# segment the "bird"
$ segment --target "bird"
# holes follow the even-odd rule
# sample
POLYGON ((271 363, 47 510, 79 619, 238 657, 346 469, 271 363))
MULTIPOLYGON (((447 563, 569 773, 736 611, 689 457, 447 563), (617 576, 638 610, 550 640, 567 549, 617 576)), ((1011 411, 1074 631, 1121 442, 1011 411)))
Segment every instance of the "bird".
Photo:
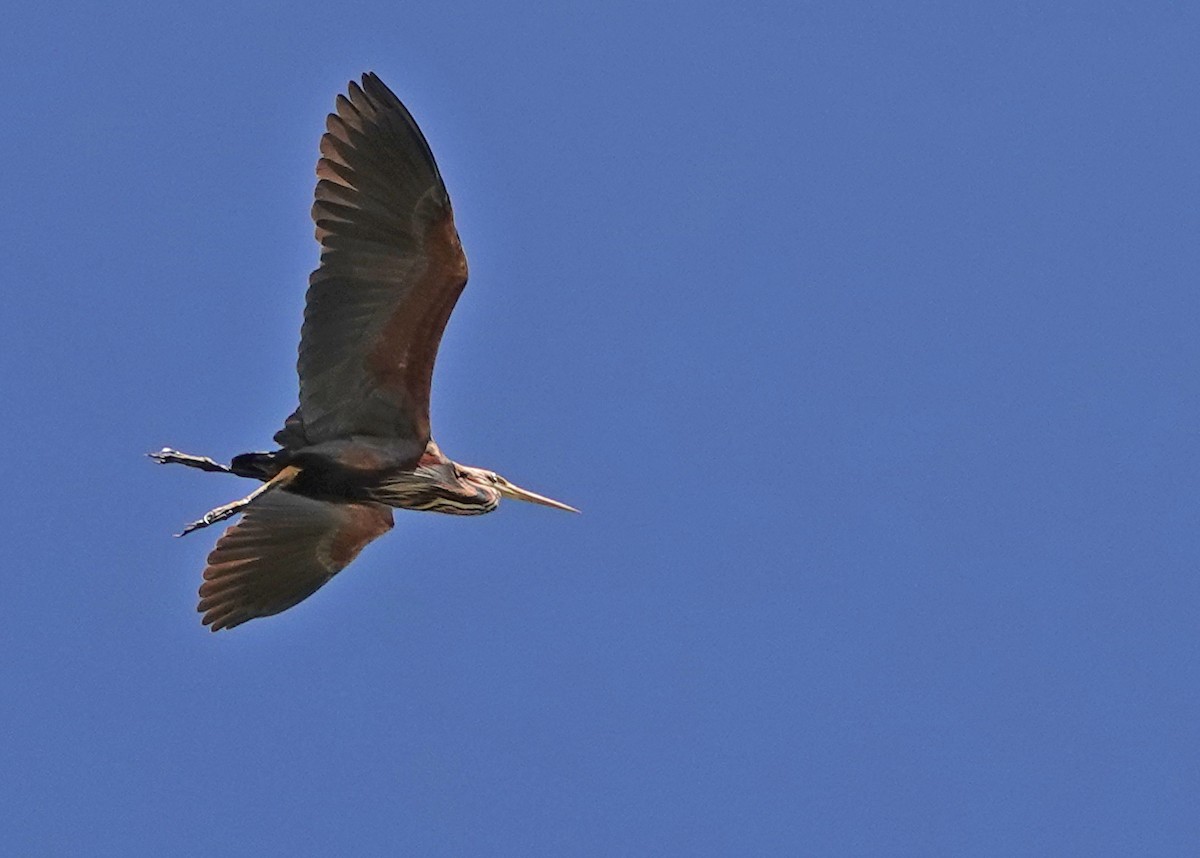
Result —
POLYGON ((576 508, 517 486, 495 472, 458 463, 445 456, 431 435, 429 408, 434 361, 446 325, 469 275, 447 190, 426 139, 403 102, 371 71, 338 95, 321 140, 312 217, 320 250, 319 264, 309 279, 298 353, 299 404, 274 437, 278 450, 237 454, 228 464, 165 447, 148 455, 155 461, 255 479, 263 483, 245 497, 214 509, 185 527, 179 537, 239 515, 208 554, 197 605, 204 625, 215 632, 287 610, 313 594, 353 560, 367 544, 393 528, 393 508, 463 515, 488 514, 505 497, 578 513, 576 508))

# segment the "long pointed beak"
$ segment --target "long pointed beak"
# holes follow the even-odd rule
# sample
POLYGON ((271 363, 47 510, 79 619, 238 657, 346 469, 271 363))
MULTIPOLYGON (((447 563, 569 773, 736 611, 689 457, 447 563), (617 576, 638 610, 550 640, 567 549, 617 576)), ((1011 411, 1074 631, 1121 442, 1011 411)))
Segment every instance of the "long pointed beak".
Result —
POLYGON ((503 496, 515 499, 547 506, 561 510, 579 513, 580 511, 568 505, 544 496, 523 489, 505 481, 496 486, 503 496))

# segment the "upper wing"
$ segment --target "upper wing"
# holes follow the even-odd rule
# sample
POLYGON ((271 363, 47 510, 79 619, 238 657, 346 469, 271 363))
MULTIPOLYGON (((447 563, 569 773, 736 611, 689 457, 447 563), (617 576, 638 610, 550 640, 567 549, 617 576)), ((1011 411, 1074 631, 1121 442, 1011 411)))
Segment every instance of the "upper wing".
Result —
POLYGON ((321 249, 320 267, 311 275, 299 353, 300 407, 277 439, 288 447, 302 441, 312 444, 353 434, 412 439, 416 456, 429 440, 429 396, 434 360, 446 322, 467 280, 467 265, 453 220, 450 201, 429 148, 411 114, 374 74, 365 74, 361 88, 351 81, 348 98, 340 95, 321 142, 313 216, 321 249))
POLYGON ((332 503, 305 498, 282 489, 264 493, 247 508, 240 522, 226 531, 208 557, 197 610, 204 613, 202 622, 214 631, 233 627, 254 618, 279 613, 308 597, 355 558, 364 546, 393 527, 391 508, 375 503, 332 503))

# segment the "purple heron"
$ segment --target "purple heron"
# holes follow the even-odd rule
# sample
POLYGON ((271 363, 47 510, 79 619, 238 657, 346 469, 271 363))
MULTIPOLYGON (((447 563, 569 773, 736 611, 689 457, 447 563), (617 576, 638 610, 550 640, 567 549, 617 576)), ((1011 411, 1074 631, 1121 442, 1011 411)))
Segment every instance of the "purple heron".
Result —
POLYGON ((212 510, 185 528, 182 535, 241 514, 242 518, 223 534, 206 560, 198 609, 213 632, 286 610, 311 595, 356 557, 364 546, 393 527, 392 507, 472 516, 493 511, 505 497, 572 511, 572 507, 516 486, 494 472, 455 463, 444 455, 431 437, 429 411, 431 378, 437 349, 450 314, 467 281, 467 264, 455 227, 450 200, 426 140, 403 103, 371 72, 337 99, 320 144, 313 215, 321 261, 310 277, 299 348, 299 405, 274 438, 281 449, 236 455, 229 465, 167 448, 150 455, 154 460, 256 479, 264 483, 244 498, 212 510))

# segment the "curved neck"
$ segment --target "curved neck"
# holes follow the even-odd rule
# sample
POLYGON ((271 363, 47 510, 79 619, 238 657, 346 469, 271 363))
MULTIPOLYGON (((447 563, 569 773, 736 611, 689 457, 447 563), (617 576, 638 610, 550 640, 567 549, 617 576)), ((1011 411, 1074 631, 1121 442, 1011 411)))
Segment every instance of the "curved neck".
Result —
POLYGON ((460 515, 477 515, 491 512, 498 506, 501 494, 492 487, 479 485, 459 477, 453 463, 448 461, 437 463, 423 463, 411 471, 391 475, 370 491, 372 499, 393 507, 460 515))

